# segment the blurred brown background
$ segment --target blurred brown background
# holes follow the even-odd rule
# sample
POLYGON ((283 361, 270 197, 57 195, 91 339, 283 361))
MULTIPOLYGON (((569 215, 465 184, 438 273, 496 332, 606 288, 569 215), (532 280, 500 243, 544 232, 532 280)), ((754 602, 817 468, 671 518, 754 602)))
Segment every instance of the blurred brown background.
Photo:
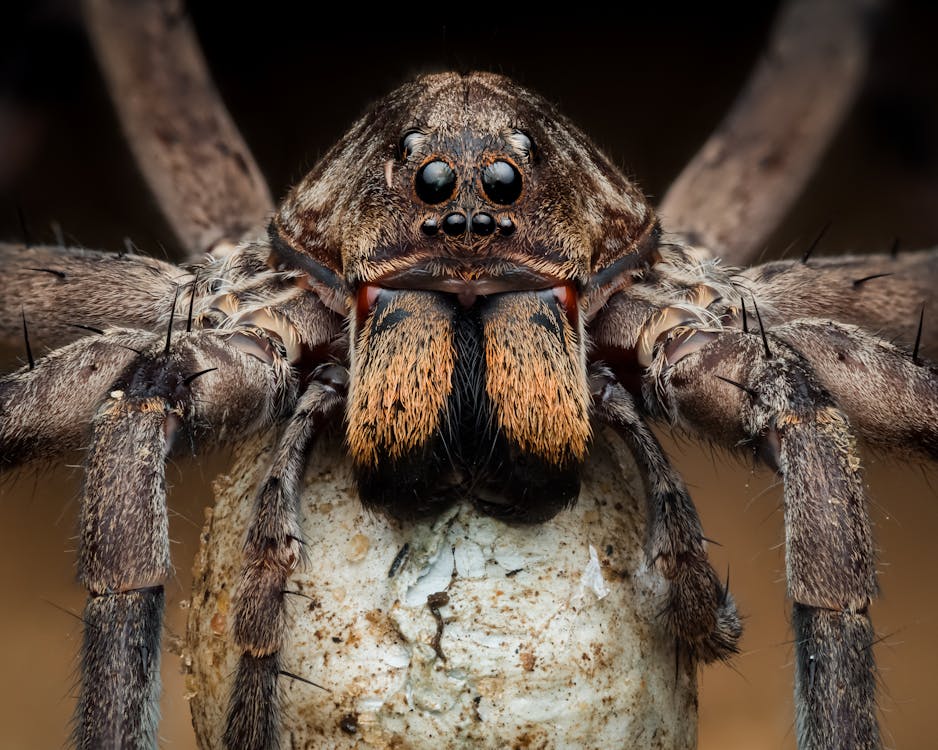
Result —
MULTIPOLYGON (((395 18, 339 23, 301 14, 290 4, 265 3, 263 11, 194 2, 191 12, 221 90, 278 196, 301 175, 369 102, 415 72, 451 67, 492 69, 510 74, 554 100, 653 195, 659 195, 726 110, 766 37, 773 10, 769 3, 725 11, 675 6, 636 9, 623 18, 538 20, 531 4, 497 10, 493 5, 467 8, 456 24, 422 19, 415 8, 399 6, 395 18)), ((6 4, 0 14, 0 238, 20 238, 26 230, 33 241, 64 241, 116 251, 129 236, 144 252, 178 258, 174 242, 131 163, 81 31, 77 8, 71 1, 6 4)), ((906 248, 938 245, 938 56, 934 39, 938 18, 934 3, 897 2, 880 20, 878 42, 865 91, 809 190, 766 249, 766 257, 801 253, 824 222, 833 221, 818 253, 886 251, 897 236, 906 248)), ((701 671, 700 748, 792 748, 792 652, 784 590, 780 494, 771 477, 707 448, 678 439, 668 445, 692 487, 708 535, 723 544, 712 551, 718 569, 730 568, 732 588, 747 619, 742 654, 730 664, 701 671)), ((59 748, 67 736, 80 631, 84 594, 72 579, 79 455, 55 466, 0 485, 0 748, 59 748)), ((883 596, 872 611, 879 634, 880 702, 887 747, 935 748, 938 728, 931 691, 938 665, 938 512, 933 471, 870 455, 866 463, 880 552, 883 596)), ((175 579, 168 586, 169 633, 182 634, 191 562, 212 476, 224 468, 224 455, 171 466, 175 579)), ((164 654, 163 746, 189 749, 193 742, 177 659, 164 654)), ((23 352, 4 351, 3 368, 15 367, 23 352)), ((938 311, 931 305, 925 321, 938 326, 938 311)))

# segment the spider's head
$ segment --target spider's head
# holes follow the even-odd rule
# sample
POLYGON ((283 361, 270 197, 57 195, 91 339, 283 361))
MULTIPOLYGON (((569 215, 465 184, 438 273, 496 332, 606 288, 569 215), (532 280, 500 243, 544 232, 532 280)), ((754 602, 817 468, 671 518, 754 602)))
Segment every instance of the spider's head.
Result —
POLYGON ((351 319, 352 378, 348 412, 348 442, 357 464, 363 498, 400 516, 428 512, 458 491, 471 493, 493 513, 532 520, 550 515, 577 495, 579 466, 585 456, 590 435, 583 297, 639 264, 654 240, 655 217, 639 190, 544 99, 499 75, 449 73, 420 77, 377 103, 289 195, 271 225, 271 239, 281 259, 310 271, 313 287, 328 304, 351 319))
POLYGON ((394 288, 435 288, 454 293, 481 294, 573 284, 582 292, 596 275, 642 255, 655 226, 655 216, 642 194, 592 143, 545 99, 502 76, 479 72, 466 75, 451 73, 425 75, 403 86, 373 106, 290 193, 273 222, 276 237, 305 260, 332 274, 350 296, 363 284, 394 288))

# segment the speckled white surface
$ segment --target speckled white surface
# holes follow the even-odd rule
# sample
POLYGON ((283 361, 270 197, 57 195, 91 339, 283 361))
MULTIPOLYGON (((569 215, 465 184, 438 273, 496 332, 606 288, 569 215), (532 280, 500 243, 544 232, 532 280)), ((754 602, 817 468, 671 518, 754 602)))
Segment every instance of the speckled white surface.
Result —
MULTIPOLYGON (((328 692, 283 677, 284 748, 693 748, 696 743, 696 683, 689 664, 676 673, 673 645, 657 615, 662 605, 663 582, 645 566, 641 550, 644 515, 627 490, 637 486, 630 458, 614 438, 599 435, 576 507, 539 526, 510 526, 480 515, 470 506, 458 506, 431 523, 404 526, 362 511, 349 467, 335 443, 318 449, 312 460, 304 502, 304 522, 309 562, 295 572, 289 587, 312 598, 288 597, 291 624, 282 667, 328 688, 328 692), (445 590, 449 602, 431 610, 426 597, 445 590), (387 573, 405 543, 409 550, 392 578, 387 573)), ((228 686, 238 655, 230 643, 228 613, 254 486, 264 467, 264 447, 257 441, 240 449, 240 472, 219 481, 217 505, 207 523, 196 572, 186 660, 196 731, 204 748, 219 748, 228 686)))

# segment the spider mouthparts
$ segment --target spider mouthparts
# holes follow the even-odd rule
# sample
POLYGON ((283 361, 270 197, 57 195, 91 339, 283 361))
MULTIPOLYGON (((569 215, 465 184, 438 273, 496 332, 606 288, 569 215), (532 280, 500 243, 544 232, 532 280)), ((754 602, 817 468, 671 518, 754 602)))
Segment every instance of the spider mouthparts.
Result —
POLYGON ((552 288, 554 295, 559 303, 563 308, 571 324, 575 329, 577 324, 579 312, 579 294, 573 283, 566 283, 552 288))
MULTIPOLYGON (((424 289, 428 291, 440 291, 454 295, 462 307, 467 309, 474 306, 479 297, 515 292, 534 291, 525 287, 517 289, 490 279, 463 281, 449 279, 425 285, 424 289)), ((567 282, 549 288, 566 314, 571 323, 575 325, 579 314, 579 294, 574 284, 567 282)), ((373 284, 363 284, 359 289, 357 295, 357 313, 360 320, 364 319, 374 307, 381 292, 385 289, 395 289, 395 287, 384 287, 373 284)), ((421 289, 416 286, 403 288, 421 289)))
POLYGON ((456 294, 460 304, 465 308, 469 308, 473 306, 477 300, 478 294, 469 288, 456 294))
POLYGON ((357 296, 357 312, 359 320, 363 320, 370 312, 374 306, 382 290, 380 286, 369 284, 364 284, 359 288, 357 296))

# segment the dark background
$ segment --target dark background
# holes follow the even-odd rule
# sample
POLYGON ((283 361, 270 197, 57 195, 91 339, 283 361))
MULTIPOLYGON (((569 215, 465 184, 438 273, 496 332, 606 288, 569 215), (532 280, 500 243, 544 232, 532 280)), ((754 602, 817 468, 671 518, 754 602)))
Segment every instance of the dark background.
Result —
MULTIPOLYGON (((665 4, 631 9, 621 17, 542 19, 533 5, 468 6, 454 23, 423 16, 417 8, 402 5, 388 19, 327 20, 283 2, 239 10, 230 4, 193 3, 191 11, 216 81, 277 196, 282 195, 370 102, 415 73, 448 68, 482 68, 508 73, 556 102, 654 196, 660 196, 729 106, 765 40, 774 9, 768 3, 723 9, 665 4)), ((179 258, 177 248, 130 159, 84 38, 74 2, 6 4, 0 14, 0 238, 55 239, 116 251, 128 236, 145 252, 179 258)), ((766 258, 801 252, 824 222, 833 221, 818 253, 886 251, 897 236, 906 248, 938 245, 938 9, 925 2, 894 3, 879 21, 878 40, 864 92, 804 197, 766 247, 766 258)), ((701 670, 701 748, 793 748, 790 639, 784 587, 780 494, 771 477, 682 440, 668 445, 691 485, 709 536, 723 544, 711 552, 719 569, 730 567, 733 590, 747 619, 742 654, 730 665, 701 670)), ((65 611, 80 612, 85 595, 73 580, 75 498, 79 471, 63 464, 0 486, 0 748, 60 747, 66 735, 80 622, 65 611)), ((872 613, 883 642, 876 648, 882 676, 880 698, 887 747, 931 748, 938 736, 931 692, 938 661, 934 641, 938 631, 938 510, 927 470, 869 455, 866 462, 880 551, 883 597, 872 613)), ((171 466, 174 554, 179 576, 168 588, 169 631, 182 632, 190 566, 212 475, 225 467, 223 456, 171 466)), ((166 653, 163 745, 188 749, 193 744, 177 661, 166 653)), ((3 368, 14 367, 22 352, 7 350, 3 368)))

